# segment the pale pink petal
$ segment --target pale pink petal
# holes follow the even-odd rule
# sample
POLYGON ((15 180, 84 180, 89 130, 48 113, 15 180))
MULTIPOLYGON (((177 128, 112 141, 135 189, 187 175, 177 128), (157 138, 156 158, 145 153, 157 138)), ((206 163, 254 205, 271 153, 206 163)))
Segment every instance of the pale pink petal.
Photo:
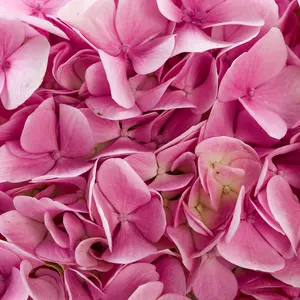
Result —
POLYGON ((9 57, 8 61, 10 65, 6 71, 5 69, 6 79, 6 83, 2 91, 1 96, 2 102, 6 109, 13 109, 24 103, 34 92, 41 84, 46 71, 46 70, 50 48, 50 44, 44 36, 38 36, 31 39, 22 46, 9 57))
POLYGON ((130 52, 130 55, 132 62, 134 70, 139 74, 147 74, 155 71, 161 67, 167 60, 171 55, 174 48, 175 41, 174 36, 165 36, 159 37, 154 39, 135 48, 130 52))
POLYGON ((115 28, 114 20, 116 12, 115 2, 110 0, 96 1, 72 0, 66 6, 59 10, 58 15, 59 18, 68 24, 80 30, 80 31, 92 44, 106 52, 116 55, 120 52, 120 43, 115 28))
POLYGON ((263 84, 257 89, 253 101, 257 101, 260 105, 269 110, 275 113, 283 119, 289 127, 294 126, 299 119, 300 110, 299 103, 297 99, 300 97, 300 91, 299 87, 296 83, 300 80, 300 68, 296 66, 288 66, 283 69, 279 74, 263 84))
POLYGON ((276 28, 272 28, 266 35, 257 42, 255 44, 249 51, 239 56, 232 64, 226 73, 221 82, 219 90, 219 95, 218 99, 221 101, 230 101, 235 100, 248 94, 250 88, 256 88, 260 85, 278 74, 284 68, 287 58, 287 49, 281 32, 276 28))
POLYGON ((300 204, 296 200, 291 188, 287 182, 283 177, 279 176, 274 176, 269 180, 267 187, 267 196, 270 209, 274 217, 280 225, 283 230, 289 239, 295 252, 297 251, 300 240, 300 204))
POLYGON ((230 243, 226 243, 225 240, 221 240, 217 246, 217 248, 222 257, 232 263, 241 267, 256 270, 268 272, 273 272, 282 269, 284 266, 284 260, 263 238, 256 230, 252 223, 251 223, 246 220, 241 221, 237 231, 231 240, 230 243))
POLYGON ((157 300, 157 298, 161 295, 164 286, 162 282, 158 281, 153 281, 139 286, 135 291, 128 299, 129 300, 145 300, 143 299, 152 300, 157 300))
POLYGON ((203 32, 197 25, 191 24, 186 24, 176 31, 175 30, 176 35, 175 42, 175 47, 173 51, 172 56, 185 52, 204 52, 208 50, 222 48, 227 47, 232 45, 232 43, 215 40, 210 37, 203 32))
POLYGON ((117 104, 125 108, 132 108, 135 102, 135 98, 132 90, 130 86, 128 81, 126 71, 127 73, 127 65, 125 57, 121 55, 117 57, 111 56, 103 51, 99 51, 100 57, 103 64, 110 87, 112 97, 117 104))
POLYGON ((183 20, 184 14, 183 14, 181 9, 177 6, 176 6, 172 0, 157 0, 157 4, 160 11, 168 20, 179 23, 180 22, 183 20))
POLYGON ((149 202, 151 198, 150 193, 146 185, 138 175, 134 171, 124 160, 120 159, 109 159, 104 162, 101 166, 99 170, 97 175, 97 179, 99 186, 101 190, 107 198, 116 209, 120 213, 125 213, 127 214, 132 212, 139 207, 149 202))
POLYGON ((126 264, 134 262, 139 260, 147 256, 156 252, 156 247, 148 243, 142 236, 133 224, 129 222, 122 222, 119 231, 117 235, 113 241, 113 247, 111 253, 109 249, 105 251, 101 258, 104 260, 113 263, 122 264, 126 264))
POLYGON ((116 29, 121 40, 124 45, 130 45, 130 47, 135 47, 141 44, 149 38, 163 33, 167 26, 167 21, 160 13, 157 7, 156 1, 140 0, 136 1, 134 6, 130 0, 119 0, 118 3, 116 17, 116 29))
POLYGON ((37 245, 39 245, 45 237, 47 230, 43 224, 41 223, 23 216, 16 211, 10 211, 5 213, 0 216, 0 233, 7 238, 8 241, 24 249, 29 251, 33 251, 37 245), (22 230, 19 229, 22 228, 22 230))
POLYGON ((239 193, 238 198, 236 202, 235 208, 233 213, 231 222, 229 226, 228 231, 226 234, 225 239, 225 240, 228 244, 234 236, 237 230, 240 223, 241 216, 243 211, 243 207, 245 195, 245 189, 243 185, 239 193))

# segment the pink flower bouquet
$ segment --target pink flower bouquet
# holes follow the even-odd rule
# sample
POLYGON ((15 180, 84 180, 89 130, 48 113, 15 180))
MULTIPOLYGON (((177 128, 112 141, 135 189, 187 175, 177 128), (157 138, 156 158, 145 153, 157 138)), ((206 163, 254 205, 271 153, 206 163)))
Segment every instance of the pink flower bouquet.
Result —
POLYGON ((0 298, 5 300, 300 300, 300 9, 300 1, 294 0, 0 0, 0 298))

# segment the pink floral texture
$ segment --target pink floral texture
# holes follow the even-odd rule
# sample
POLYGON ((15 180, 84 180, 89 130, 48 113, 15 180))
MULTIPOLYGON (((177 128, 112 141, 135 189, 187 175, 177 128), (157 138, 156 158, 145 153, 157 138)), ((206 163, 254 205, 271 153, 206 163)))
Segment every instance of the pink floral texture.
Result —
POLYGON ((300 299, 300 179, 300 101, 299 0, 92 0, 0 0, 0 298, 6 300, 189 300, 292 300, 300 299))

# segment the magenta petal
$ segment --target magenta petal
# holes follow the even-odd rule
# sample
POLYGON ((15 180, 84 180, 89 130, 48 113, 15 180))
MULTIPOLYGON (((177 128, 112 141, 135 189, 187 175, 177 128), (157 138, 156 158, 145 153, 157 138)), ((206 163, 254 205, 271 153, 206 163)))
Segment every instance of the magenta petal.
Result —
POLYGON ((287 182, 283 177, 279 176, 273 176, 270 180, 267 186, 267 196, 270 209, 274 217, 278 222, 285 233, 289 239, 294 250, 296 252, 298 248, 300 240, 300 233, 299 229, 300 225, 300 204, 296 200, 291 188, 287 182))
POLYGON ((165 214, 162 201, 157 195, 154 195, 149 203, 142 206, 137 209, 129 216, 129 220, 136 226, 145 238, 154 243, 158 241, 162 236, 165 230, 166 226, 166 221, 165 214))
POLYGON ((22 248, 29 251, 33 251, 37 245, 39 245, 44 238, 46 234, 47 230, 43 224, 41 223, 23 216, 16 211, 10 211, 5 213, 0 216, 0 233, 7 238, 8 241, 12 243, 17 245, 22 248), (20 227, 22 229, 20 232, 20 227))
POLYGON ((128 81, 126 71, 127 73, 127 66, 126 59, 121 55, 117 57, 111 56, 103 51, 99 51, 100 57, 103 64, 110 87, 112 97, 117 104, 127 109, 132 108, 135 102, 135 98, 132 90, 130 86, 128 81))
POLYGON ((217 248, 222 257, 232 263, 240 266, 244 268, 268 272, 273 272, 282 269, 284 266, 284 260, 263 238, 257 231, 253 225, 244 219, 243 221, 241 221, 237 231, 229 243, 227 243, 223 240, 220 241, 217 248))
POLYGON ((126 161, 119 159, 107 159, 101 166, 99 170, 97 175, 97 179, 99 186, 101 190, 107 198, 116 209, 120 213, 130 213, 139 207, 149 202, 151 198, 150 193, 146 185, 138 175, 134 171, 126 161))
POLYGON ((131 263, 139 260, 147 256, 156 252, 156 248, 150 244, 144 239, 136 228, 132 223, 128 222, 122 222, 119 231, 113 242, 113 248, 111 253, 110 250, 106 250, 102 256, 104 260, 112 263, 125 264, 131 263))
POLYGON ((44 36, 38 36, 31 39, 23 45, 9 57, 8 62, 10 63, 10 67, 5 71, 6 77, 6 83, 1 94, 2 102, 6 109, 13 109, 24 103, 34 92, 41 84, 46 71, 46 70, 50 48, 50 44, 44 36))
POLYGON ((62 104, 60 106, 60 121, 59 119, 60 129, 61 152, 64 156, 71 157, 79 157, 84 156, 92 152, 94 147, 94 143, 92 131, 86 118, 81 111, 68 105, 62 104))

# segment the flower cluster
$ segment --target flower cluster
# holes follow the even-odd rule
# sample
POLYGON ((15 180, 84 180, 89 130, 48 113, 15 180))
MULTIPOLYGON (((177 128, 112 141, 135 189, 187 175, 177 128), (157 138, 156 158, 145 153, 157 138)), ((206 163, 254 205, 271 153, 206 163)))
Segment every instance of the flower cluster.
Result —
POLYGON ((7 300, 196 300, 277 300, 300 299, 300 18, 300 1, 289 0, 0 0, 0 298, 7 300))

